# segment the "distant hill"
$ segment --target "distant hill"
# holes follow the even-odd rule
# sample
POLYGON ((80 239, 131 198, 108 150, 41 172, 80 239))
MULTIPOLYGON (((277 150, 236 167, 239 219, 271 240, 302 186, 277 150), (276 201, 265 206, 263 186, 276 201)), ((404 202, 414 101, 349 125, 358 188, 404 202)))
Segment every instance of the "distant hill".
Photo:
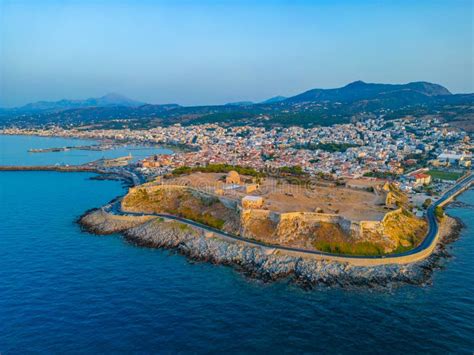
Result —
POLYGON ((281 96, 276 96, 261 102, 261 104, 270 104, 283 101, 287 99, 287 97, 281 96))
POLYGON ((57 101, 41 101, 25 105, 11 110, 21 112, 35 112, 46 111, 50 112, 57 111, 62 111, 70 109, 92 107, 138 107, 145 104, 142 102, 136 101, 115 93, 111 93, 98 98, 90 98, 83 100, 67 100, 65 99, 57 101))
POLYGON ((284 101, 293 103, 300 102, 322 102, 327 101, 348 103, 360 100, 389 100, 392 98, 399 98, 410 97, 410 101, 417 101, 434 96, 452 95, 448 89, 440 85, 426 82, 414 82, 406 84, 380 84, 366 83, 362 81, 357 81, 340 88, 332 89, 313 89, 287 99, 284 101))
POLYGON ((459 126, 466 127, 474 116, 474 94, 451 94, 449 90, 440 85, 426 82, 414 82, 406 84, 377 84, 357 81, 340 88, 330 89, 313 89, 288 98, 278 96, 259 103, 244 101, 224 105, 192 106, 184 107, 176 104, 160 105, 145 104, 114 94, 95 99, 79 100, 66 100, 30 104, 15 110, 0 110, 0 125, 42 126, 47 125, 94 125, 101 128, 123 128, 138 129, 170 125, 178 123, 185 125, 209 123, 218 123, 222 125, 283 126, 295 125, 309 127, 319 125, 324 126, 379 117, 390 119, 408 116, 437 115, 450 122, 459 122, 459 126))
POLYGON ((236 102, 233 102, 225 104, 227 106, 245 106, 254 105, 255 103, 251 101, 240 101, 236 102))

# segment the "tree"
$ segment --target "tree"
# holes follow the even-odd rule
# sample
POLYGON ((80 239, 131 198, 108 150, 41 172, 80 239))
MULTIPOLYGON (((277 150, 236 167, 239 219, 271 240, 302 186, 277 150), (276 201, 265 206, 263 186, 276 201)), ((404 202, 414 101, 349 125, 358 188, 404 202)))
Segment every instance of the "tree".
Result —
POLYGON ((442 207, 441 206, 437 206, 435 209, 435 215, 439 222, 444 216, 444 211, 442 207))
POLYGON ((426 209, 432 204, 432 200, 431 198, 427 198, 423 203, 422 207, 426 209))

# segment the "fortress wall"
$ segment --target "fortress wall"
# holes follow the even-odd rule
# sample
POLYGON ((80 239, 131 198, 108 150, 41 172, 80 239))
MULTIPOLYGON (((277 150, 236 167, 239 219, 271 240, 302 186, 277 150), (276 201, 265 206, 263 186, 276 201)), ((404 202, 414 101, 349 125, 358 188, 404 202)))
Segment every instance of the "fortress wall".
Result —
POLYGON ((284 213, 280 214, 280 221, 285 220, 289 220, 298 219, 310 224, 320 223, 320 222, 336 224, 340 226, 346 233, 351 233, 351 226, 352 222, 339 215, 335 214, 322 213, 312 212, 291 212, 289 213, 284 213))
POLYGON ((352 223, 352 227, 353 231, 356 236, 362 237, 368 233, 378 233, 383 234, 386 222, 389 217, 402 213, 402 208, 398 208, 398 209, 393 211, 387 212, 381 221, 367 220, 352 223))
POLYGON ((239 208, 241 216, 241 225, 243 232, 249 223, 257 223, 257 221, 264 223, 266 219, 276 226, 276 232, 281 227, 293 224, 302 224, 309 226, 321 223, 329 223, 336 224, 346 233, 360 240, 369 234, 378 233, 383 235, 386 220, 391 216, 402 213, 402 208, 387 213, 381 221, 373 220, 367 220, 358 222, 349 220, 341 216, 336 214, 309 212, 300 212, 278 213, 261 209, 245 209, 239 208))
POLYGON ((242 209, 241 207, 240 212, 241 217, 245 217, 262 218, 273 219, 271 215, 271 214, 275 214, 275 213, 268 210, 258 209, 242 209))
POLYGON ((248 209, 240 208, 241 214, 247 215, 251 215, 255 218, 267 218, 274 223, 279 223, 280 219, 280 214, 276 212, 264 209, 248 209))
POLYGON ((402 213, 403 209, 401 208, 399 208, 393 211, 389 211, 391 212, 386 213, 381 222, 384 223, 385 223, 388 217, 396 215, 402 213))
POLYGON ((349 234, 353 233, 352 222, 339 215, 333 214, 309 212, 300 212, 278 213, 267 210, 259 209, 244 209, 240 208, 241 222, 241 228, 244 233, 248 229, 249 223, 270 223, 275 226, 275 231, 278 235, 280 228, 286 229, 284 226, 297 225, 304 225, 309 226, 321 223, 330 223, 339 225, 343 231, 349 234))
POLYGON ((310 225, 321 223, 330 223, 339 225, 344 232, 358 239, 362 239, 366 233, 383 233, 384 225, 385 221, 391 216, 402 212, 401 208, 387 213, 381 221, 366 220, 357 222, 349 220, 337 214, 312 212, 297 212, 279 213, 262 209, 246 209, 242 208, 237 200, 228 198, 209 192, 196 189, 188 186, 176 185, 144 185, 140 187, 131 187, 128 192, 136 192, 137 190, 145 188, 149 194, 162 189, 173 190, 187 190, 204 198, 216 198, 227 208, 236 210, 240 212, 241 231, 245 236, 245 231, 248 232, 251 225, 255 227, 259 224, 274 225, 277 231, 279 223, 284 221, 287 226, 290 222, 303 223, 310 225))
POLYGON ((242 236, 261 239, 272 237, 276 232, 279 220, 278 216, 273 212, 268 210, 258 209, 245 209, 239 208, 240 214, 240 233, 242 236))

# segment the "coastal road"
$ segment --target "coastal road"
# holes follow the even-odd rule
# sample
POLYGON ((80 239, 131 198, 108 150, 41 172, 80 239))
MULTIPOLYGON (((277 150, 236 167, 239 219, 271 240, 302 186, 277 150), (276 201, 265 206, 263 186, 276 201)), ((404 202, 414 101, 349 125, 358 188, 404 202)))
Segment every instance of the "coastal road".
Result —
POLYGON ((437 206, 442 206, 448 202, 457 195, 467 189, 473 184, 474 177, 471 173, 469 175, 456 182, 454 186, 446 191, 444 193, 438 200, 428 207, 426 216, 428 221, 429 226, 429 230, 426 236, 422 242, 415 248, 409 251, 404 253, 398 254, 395 256, 401 256, 414 254, 424 250, 431 246, 435 240, 439 230, 439 225, 435 214, 435 210, 437 206))
POLYGON ((472 185, 474 178, 472 174, 469 175, 458 181, 453 187, 448 190, 435 202, 427 209, 427 219, 429 226, 428 232, 422 243, 412 250, 402 253, 390 255, 374 256, 367 256, 345 255, 335 254, 312 250, 269 244, 264 243, 242 237, 219 230, 191 220, 173 215, 161 213, 148 214, 128 212, 123 212, 120 207, 120 200, 111 205, 106 211, 122 215, 129 215, 144 216, 146 215, 160 217, 181 222, 213 233, 220 237, 245 243, 249 245, 296 253, 311 255, 317 255, 327 257, 343 259, 372 259, 401 258, 419 253, 431 247, 436 241, 438 233, 439 227, 435 214, 435 208, 444 204, 460 193, 467 189, 472 185))
MULTIPOLYGON (((428 208, 426 215, 429 227, 428 232, 423 241, 415 248, 406 252, 397 254, 377 256, 367 256, 345 255, 329 253, 318 251, 263 243, 258 241, 252 240, 222 231, 188 219, 172 215, 160 213, 150 214, 123 212, 120 208, 120 200, 103 209, 119 215, 135 215, 140 216, 147 215, 175 220, 201 229, 210 232, 224 239, 238 241, 251 246, 263 247, 275 251, 284 251, 309 256, 320 256, 329 259, 343 261, 358 260, 375 261, 378 259, 384 259, 384 263, 395 262, 399 259, 405 258, 416 255, 419 260, 429 255, 437 242, 439 227, 435 214, 435 210, 437 206, 442 206, 448 202, 454 197, 470 187, 473 184, 474 178, 470 172, 468 175, 457 181, 455 185, 443 193, 443 195, 428 208)), ((112 173, 128 179, 136 186, 144 182, 144 178, 130 169, 124 169, 124 167, 108 169, 100 168, 93 163, 75 166, 0 166, 0 171, 38 171, 42 170, 49 171, 72 172, 93 172, 101 174, 108 174, 112 173)))

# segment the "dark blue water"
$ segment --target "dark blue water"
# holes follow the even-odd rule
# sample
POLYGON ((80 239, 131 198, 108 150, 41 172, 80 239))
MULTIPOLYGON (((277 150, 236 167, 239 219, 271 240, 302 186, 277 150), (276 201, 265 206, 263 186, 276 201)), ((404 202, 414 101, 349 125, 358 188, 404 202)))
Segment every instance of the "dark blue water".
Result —
MULTIPOLYGON (((452 245, 453 257, 446 262, 444 269, 435 272, 432 287, 408 286, 389 291, 326 289, 306 291, 285 282, 265 284, 247 279, 229 267, 189 262, 183 257, 170 252, 136 247, 128 244, 119 236, 95 236, 82 232, 73 221, 86 210, 103 204, 124 191, 119 182, 89 180, 91 174, 43 172, 2 172, 0 178, 0 353, 51 352, 95 353, 100 352, 170 352, 178 351, 201 352, 248 352, 253 351, 322 352, 447 353, 472 353, 474 346, 474 243, 472 207, 450 208, 448 213, 462 218, 468 226, 459 240, 452 245)), ((461 196, 460 201, 474 204, 474 194, 472 190, 461 196)))

